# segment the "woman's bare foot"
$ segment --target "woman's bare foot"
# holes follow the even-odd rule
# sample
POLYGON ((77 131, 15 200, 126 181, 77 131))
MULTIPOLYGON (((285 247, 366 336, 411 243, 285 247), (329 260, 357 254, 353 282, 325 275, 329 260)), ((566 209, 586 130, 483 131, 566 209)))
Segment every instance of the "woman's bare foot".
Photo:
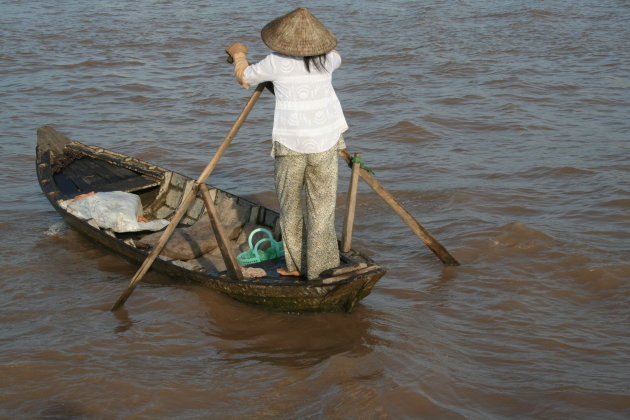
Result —
POLYGON ((297 270, 289 271, 284 267, 280 268, 279 268, 276 270, 279 275, 285 276, 300 277, 301 275, 301 273, 297 270))

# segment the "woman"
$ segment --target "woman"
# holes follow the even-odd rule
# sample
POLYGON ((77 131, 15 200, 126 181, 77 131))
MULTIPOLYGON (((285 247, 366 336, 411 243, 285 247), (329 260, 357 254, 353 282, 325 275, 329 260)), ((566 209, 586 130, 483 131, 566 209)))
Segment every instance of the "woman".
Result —
POLYGON ((275 159, 275 185, 280 205, 280 223, 285 249, 286 267, 278 269, 279 274, 287 276, 306 276, 309 280, 317 278, 322 271, 339 265, 339 254, 334 222, 337 185, 337 150, 346 148, 341 134, 348 128, 338 99, 332 86, 332 74, 341 64, 340 54, 334 50, 337 40, 306 8, 300 8, 267 24, 261 31, 262 40, 273 52, 257 64, 249 65, 246 58, 247 48, 238 42, 225 49, 233 58, 235 75, 238 82, 246 88, 250 85, 269 81, 273 82, 276 100, 272 138, 272 155, 275 159), (306 209, 306 227, 304 223, 303 205, 306 209))

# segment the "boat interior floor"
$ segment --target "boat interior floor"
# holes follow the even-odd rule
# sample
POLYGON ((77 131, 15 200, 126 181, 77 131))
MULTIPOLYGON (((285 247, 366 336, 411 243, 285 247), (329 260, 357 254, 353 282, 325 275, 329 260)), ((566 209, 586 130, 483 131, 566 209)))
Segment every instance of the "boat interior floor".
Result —
MULTIPOLYGON (((278 258, 246 266, 252 268, 256 268, 264 270, 265 274, 264 279, 264 283, 288 283, 303 284, 306 280, 305 278, 293 277, 285 277, 278 274, 276 270, 281 267, 285 266, 285 262, 284 258, 278 258)), ((191 263, 198 264, 207 270, 222 273, 225 271, 225 264, 219 251, 214 251, 187 262, 191 263)), ((261 280, 260 278, 255 277, 251 278, 246 278, 246 280, 256 282, 261 280)))
POLYGON ((55 181, 63 195, 67 198, 71 198, 77 195, 94 191, 122 191, 131 192, 153 187, 159 186, 160 182, 155 179, 123 167, 113 165, 109 163, 97 159, 87 158, 79 158, 74 160, 65 166, 62 171, 54 175, 55 181))

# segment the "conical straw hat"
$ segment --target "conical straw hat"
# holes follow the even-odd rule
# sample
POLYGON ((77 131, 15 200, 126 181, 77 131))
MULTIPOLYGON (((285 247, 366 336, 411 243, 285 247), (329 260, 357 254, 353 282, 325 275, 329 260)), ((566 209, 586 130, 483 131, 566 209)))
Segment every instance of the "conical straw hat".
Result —
POLYGON ((264 43, 271 49, 286 55, 297 56, 311 56, 323 54, 333 49, 337 43, 335 36, 329 31, 324 26, 320 21, 305 8, 299 8, 291 12, 268 23, 261 31, 261 36, 264 43))

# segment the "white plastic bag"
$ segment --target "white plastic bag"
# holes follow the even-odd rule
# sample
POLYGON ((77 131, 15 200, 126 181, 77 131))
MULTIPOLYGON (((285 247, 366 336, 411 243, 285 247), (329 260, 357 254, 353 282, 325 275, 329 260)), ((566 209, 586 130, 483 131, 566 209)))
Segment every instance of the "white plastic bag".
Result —
POLYGON ((169 222, 164 219, 159 219, 147 222, 138 222, 138 217, 142 215, 142 207, 140 199, 136 194, 129 193, 121 191, 115 191, 111 192, 99 192, 77 200, 72 199, 68 200, 60 201, 59 205, 70 213, 82 219, 94 219, 98 226, 105 229, 110 229, 116 232, 131 232, 148 230, 155 231, 163 229, 169 222))

